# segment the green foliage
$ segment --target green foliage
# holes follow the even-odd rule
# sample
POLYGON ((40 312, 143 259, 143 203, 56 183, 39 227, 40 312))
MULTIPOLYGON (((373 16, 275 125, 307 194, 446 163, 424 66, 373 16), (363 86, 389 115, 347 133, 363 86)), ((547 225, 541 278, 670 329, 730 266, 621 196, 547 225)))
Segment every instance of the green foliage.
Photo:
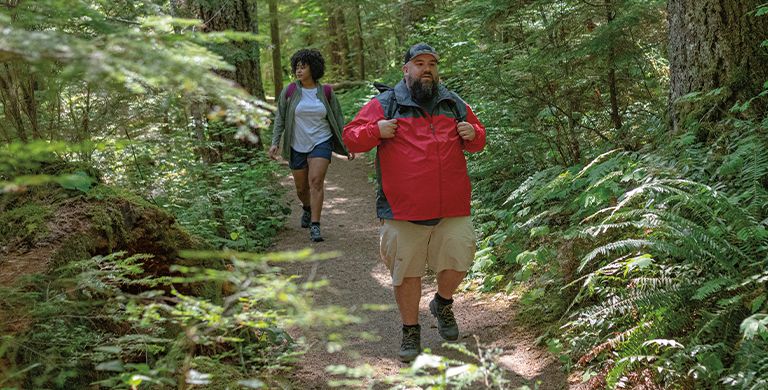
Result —
MULTIPOLYGON (((165 208, 175 214, 180 224, 191 233, 203 238, 212 245, 238 250, 262 250, 268 247, 290 210, 281 199, 282 190, 277 179, 279 167, 268 162, 265 156, 247 161, 232 163, 219 163, 208 167, 188 166, 188 176, 158 177, 163 186, 158 189, 166 192, 154 198, 165 208), (217 233, 222 223, 211 214, 211 203, 220 202, 223 213, 223 221, 227 229, 227 237, 222 237, 217 233), (214 178, 220 185, 216 188, 212 188, 204 178, 214 178)), ((168 161, 172 164, 186 164, 182 161, 168 161)))
POLYGON ((192 260, 207 261, 221 259, 227 264, 224 268, 175 265, 178 277, 158 277, 145 274, 142 265, 149 255, 125 257, 122 252, 71 263, 49 276, 40 276, 0 293, 3 299, 0 310, 24 313, 26 328, 12 339, 2 338, 0 358, 13 364, 3 377, 13 381, 2 385, 23 388, 79 388, 94 384, 110 388, 167 388, 179 386, 182 382, 222 386, 253 385, 258 381, 270 384, 270 378, 288 368, 303 351, 303 340, 294 340, 286 331, 287 327, 332 327, 356 321, 354 317, 337 307, 315 307, 311 296, 323 283, 295 284, 293 277, 280 275, 273 263, 290 260, 322 260, 330 257, 306 252, 259 255, 230 252, 214 253, 189 253, 192 260), (198 296, 182 293, 201 283, 223 286, 224 296, 198 296))
POLYGON ((8 245, 13 241, 17 241, 16 245, 28 245, 43 237, 48 231, 46 223, 50 215, 50 208, 44 205, 37 203, 29 203, 9 211, 0 209, 0 244, 4 245, 8 245))
MULTIPOLYGON (((382 384, 391 385, 393 389, 419 388, 438 389, 452 389, 473 388, 479 385, 489 389, 507 389, 509 381, 505 376, 504 370, 497 362, 502 350, 478 347, 477 352, 471 350, 464 344, 456 344, 446 343, 444 346, 460 353, 463 358, 472 361, 472 363, 431 354, 428 351, 419 355, 409 367, 401 369, 397 375, 386 377, 379 383, 373 380, 375 372, 369 365, 356 367, 336 366, 329 366, 326 371, 335 375, 345 375, 346 379, 329 381, 329 385, 336 387, 360 387, 366 384, 369 388, 382 384)), ((517 390, 527 389, 526 386, 517 390)))
POLYGON ((575 279, 557 294, 580 286, 576 295, 572 296, 564 336, 569 343, 561 350, 598 373, 604 370, 607 387, 630 386, 633 375, 648 368, 657 373, 654 380, 669 384, 693 380, 701 387, 714 387, 722 383, 736 383, 747 388, 759 388, 764 352, 751 357, 765 342, 765 274, 768 245, 765 211, 768 146, 762 130, 740 122, 747 133, 734 132, 722 140, 723 149, 716 145, 705 150, 723 150, 726 154, 711 158, 706 169, 686 170, 687 156, 701 154, 700 146, 685 150, 679 163, 666 164, 663 155, 606 152, 582 168, 554 169, 532 176, 506 199, 506 209, 490 237, 498 239, 485 255, 503 259, 507 250, 517 253, 517 261, 486 264, 485 268, 510 269, 539 286, 530 290, 521 301, 525 305, 539 305, 548 285, 533 277, 551 272, 575 279), (567 253, 559 253, 576 261, 531 271, 530 265, 537 263, 534 249, 520 252, 520 245, 536 248, 544 238, 541 232, 549 232, 547 240, 567 253), (695 181, 706 178, 700 172, 711 172, 710 185, 695 181), (691 172, 692 181, 679 172, 691 172))

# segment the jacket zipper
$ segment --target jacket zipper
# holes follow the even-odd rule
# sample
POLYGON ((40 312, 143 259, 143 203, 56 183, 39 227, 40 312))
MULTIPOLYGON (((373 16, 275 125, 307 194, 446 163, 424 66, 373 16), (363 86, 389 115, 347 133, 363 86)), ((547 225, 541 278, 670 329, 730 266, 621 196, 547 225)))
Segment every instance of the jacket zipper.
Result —
POLYGON ((426 110, 422 110, 429 122, 429 124, 435 144, 437 148, 438 174, 438 203, 439 219, 442 215, 442 165, 440 149, 440 144, 437 138, 433 121, 433 117, 431 113, 427 113, 426 110))

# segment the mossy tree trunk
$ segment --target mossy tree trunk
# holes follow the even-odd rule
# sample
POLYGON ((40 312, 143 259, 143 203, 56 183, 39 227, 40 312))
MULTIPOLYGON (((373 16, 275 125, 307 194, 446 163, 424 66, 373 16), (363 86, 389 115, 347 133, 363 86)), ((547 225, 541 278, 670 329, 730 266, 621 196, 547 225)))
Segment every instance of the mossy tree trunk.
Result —
MULTIPOLYGON (((258 34, 257 11, 257 2, 253 0, 216 0, 212 1, 196 0, 198 17, 205 23, 204 31, 224 31, 228 30, 258 34)), ((212 46, 212 49, 221 55, 224 59, 235 67, 235 72, 218 71, 224 76, 234 81, 254 97, 264 100, 265 96, 261 73, 260 56, 260 47, 257 41, 241 41, 212 46)), ((226 150, 221 150, 222 156, 227 151, 231 151, 236 158, 247 158, 254 152, 263 151, 260 128, 251 128, 258 141, 247 153, 242 153, 242 147, 234 139, 233 134, 225 133, 220 141, 226 150)))
POLYGON ((281 50, 279 30, 279 24, 277 0, 269 0, 270 33, 271 39, 272 68, 274 88, 274 96, 276 101, 283 87, 283 79, 281 59, 281 50))
MULTIPOLYGON (((199 17, 205 24, 205 31, 221 31, 230 30, 258 34, 257 5, 256 0, 220 0, 216 1, 199 1, 199 17)), ((225 75, 236 82, 252 95, 263 100, 265 96, 260 67, 260 50, 259 43, 255 41, 241 41, 215 48, 227 61, 236 67, 235 74, 225 75)))
POLYGON ((38 139, 42 138, 39 131, 37 112, 37 102, 35 95, 36 77, 25 64, 12 60, 0 64, 0 105, 2 105, 4 117, 4 123, 0 124, 3 136, 9 143, 15 139, 25 143, 32 139, 38 139))
MULTIPOLYGON (((743 102, 759 94, 768 78, 768 51, 760 45, 768 36, 768 21, 763 17, 756 17, 754 12, 765 0, 724 1, 720 0, 670 0, 668 4, 670 74, 670 94, 669 107, 672 131, 681 131, 687 119, 702 121, 717 121, 737 102, 743 102), (705 104, 695 104, 677 100, 692 92, 706 93, 719 88, 723 89, 712 98, 707 98, 705 104)), ((766 104, 756 100, 746 115, 757 117, 765 113, 766 104)))

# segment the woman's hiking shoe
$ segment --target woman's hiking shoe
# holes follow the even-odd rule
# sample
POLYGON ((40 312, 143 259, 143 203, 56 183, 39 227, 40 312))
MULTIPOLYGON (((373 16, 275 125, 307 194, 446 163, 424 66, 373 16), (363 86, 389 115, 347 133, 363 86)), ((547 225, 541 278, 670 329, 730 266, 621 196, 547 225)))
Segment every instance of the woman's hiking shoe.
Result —
POLYGON ((311 211, 308 209, 303 209, 303 212, 300 221, 302 229, 303 228, 307 228, 310 226, 311 220, 311 211))
POLYGON ((310 235, 310 240, 314 242, 320 242, 324 241, 324 240, 321 235, 320 226, 314 224, 310 226, 310 231, 309 229, 310 235))
POLYGON ((430 311, 437 320, 439 333, 442 338, 448 341, 457 341, 459 334, 458 326, 457 324, 452 309, 452 304, 442 305, 433 298, 429 305, 430 311))
POLYGON ((411 362, 421 353, 420 338, 420 324, 412 327, 403 327, 403 335, 400 350, 398 355, 401 362, 411 362))

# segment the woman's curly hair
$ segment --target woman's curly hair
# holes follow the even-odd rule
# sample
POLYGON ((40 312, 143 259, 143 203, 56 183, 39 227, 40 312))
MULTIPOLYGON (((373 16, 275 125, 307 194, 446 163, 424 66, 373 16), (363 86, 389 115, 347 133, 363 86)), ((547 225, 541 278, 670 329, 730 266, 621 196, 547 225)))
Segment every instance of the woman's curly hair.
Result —
POLYGON ((314 81, 318 81, 324 74, 325 68, 324 59, 321 53, 315 49, 301 49, 292 55, 290 62, 291 62, 292 75, 293 73, 295 75, 298 64, 301 63, 308 65, 310 68, 312 77, 314 81))

